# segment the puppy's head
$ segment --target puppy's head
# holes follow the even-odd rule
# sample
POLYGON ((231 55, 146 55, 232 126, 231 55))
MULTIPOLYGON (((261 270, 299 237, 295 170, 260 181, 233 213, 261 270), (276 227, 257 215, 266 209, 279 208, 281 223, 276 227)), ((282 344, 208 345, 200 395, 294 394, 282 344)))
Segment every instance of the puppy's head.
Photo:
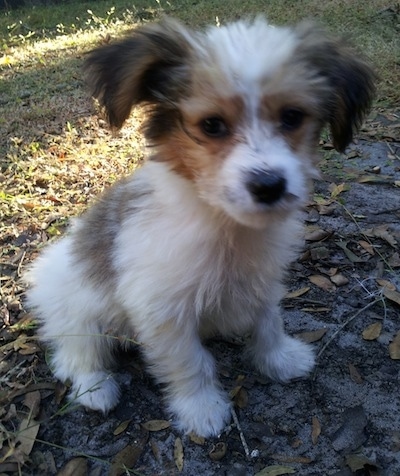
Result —
POLYGON ((350 142, 369 108, 374 94, 373 72, 353 51, 311 24, 302 24, 295 28, 269 26, 262 18, 251 22, 236 22, 220 28, 211 28, 201 33, 192 32, 174 20, 168 20, 138 28, 131 37, 96 50, 90 54, 86 62, 89 83, 95 96, 104 107, 111 126, 120 128, 135 105, 146 105, 148 114, 144 129, 148 141, 157 148, 153 160, 168 161, 171 168, 192 182, 204 200, 241 224, 257 228, 266 226, 272 215, 291 211, 306 200, 308 179, 315 175, 316 150, 321 129, 328 123, 336 150, 343 151, 350 142))

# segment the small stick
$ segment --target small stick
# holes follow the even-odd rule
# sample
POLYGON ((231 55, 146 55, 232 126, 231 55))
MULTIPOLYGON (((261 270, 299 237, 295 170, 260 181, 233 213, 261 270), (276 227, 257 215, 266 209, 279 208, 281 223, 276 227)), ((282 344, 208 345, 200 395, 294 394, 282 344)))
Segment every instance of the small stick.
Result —
POLYGON ((245 452, 246 458, 250 460, 250 451, 246 441, 239 422, 237 415, 233 407, 231 409, 231 413, 235 424, 239 433, 240 439, 245 452))
MULTIPOLYGON (((382 297, 371 302, 358 311, 346 321, 333 333, 331 337, 324 345, 320 350, 317 355, 317 361, 322 355, 326 349, 332 342, 341 331, 350 323, 360 315, 360 314, 379 302, 382 301, 382 297)), ((313 378, 314 380, 315 378, 315 373, 313 378)))

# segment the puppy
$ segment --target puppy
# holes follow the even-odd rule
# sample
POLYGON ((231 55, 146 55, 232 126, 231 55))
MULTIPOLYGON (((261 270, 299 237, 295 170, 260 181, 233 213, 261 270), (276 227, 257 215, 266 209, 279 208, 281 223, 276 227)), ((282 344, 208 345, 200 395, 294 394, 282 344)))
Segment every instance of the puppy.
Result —
POLYGON ((208 335, 251 334, 247 351, 259 372, 280 382, 308 375, 314 364, 313 350, 308 345, 285 334, 279 304, 284 292, 282 281, 287 265, 294 259, 301 232, 298 215, 307 200, 309 181, 316 176, 317 147, 321 129, 329 124, 335 148, 341 152, 349 144, 370 105, 374 91, 372 70, 350 49, 311 24, 274 28, 261 18, 251 21, 241 21, 195 33, 172 19, 139 27, 128 38, 93 51, 86 60, 87 78, 113 129, 121 127, 135 105, 144 106, 147 116, 143 131, 152 151, 147 162, 131 176, 115 184, 74 225, 67 236, 48 247, 30 270, 28 304, 35 310, 41 326, 41 338, 52 346, 52 364, 56 378, 72 381, 71 397, 88 408, 107 412, 118 403, 119 389, 110 372, 118 336, 128 336, 139 342, 150 372, 165 387, 167 404, 180 430, 206 436, 219 434, 230 419, 230 402, 217 380, 215 361, 202 342, 208 335))

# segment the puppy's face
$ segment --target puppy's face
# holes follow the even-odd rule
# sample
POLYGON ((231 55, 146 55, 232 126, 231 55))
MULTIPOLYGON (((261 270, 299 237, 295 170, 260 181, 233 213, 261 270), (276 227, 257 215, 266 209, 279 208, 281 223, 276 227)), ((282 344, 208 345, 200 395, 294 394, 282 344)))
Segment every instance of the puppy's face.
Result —
POLYGON ((344 150, 370 104, 373 93, 373 75, 370 69, 344 46, 328 38, 320 30, 305 24, 295 29, 270 27, 261 18, 252 23, 236 23, 199 34, 192 33, 172 20, 138 29, 133 37, 93 52, 87 63, 95 95, 105 107, 112 126, 120 127, 135 104, 144 103, 148 106, 148 120, 145 126, 145 133, 149 141, 157 147, 153 160, 167 161, 173 170, 192 181, 201 197, 212 206, 243 225, 258 228, 265 227, 275 213, 281 215, 305 202, 308 179, 316 175, 315 154, 321 129, 326 123, 330 124, 336 149, 344 150))

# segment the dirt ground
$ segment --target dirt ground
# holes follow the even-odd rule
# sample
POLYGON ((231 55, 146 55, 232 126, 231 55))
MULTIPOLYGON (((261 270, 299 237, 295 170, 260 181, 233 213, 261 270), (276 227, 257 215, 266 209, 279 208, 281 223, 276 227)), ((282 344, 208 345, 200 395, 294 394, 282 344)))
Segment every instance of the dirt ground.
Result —
MULTIPOLYGON (((47 366, 43 352, 20 352, 13 364, 17 373, 30 365, 35 367, 35 380, 3 402, 3 425, 9 430, 22 424, 15 418, 18 412, 24 411, 30 420, 39 423, 31 436, 30 456, 23 468, 23 475, 117 475, 121 474, 206 476, 217 475, 236 476, 297 474, 303 476, 339 475, 400 476, 400 273, 399 245, 400 241, 400 151, 398 114, 377 120, 385 122, 388 137, 373 138, 373 127, 344 155, 330 153, 330 144, 323 144, 326 158, 321 163, 322 179, 316 183, 312 202, 304 214, 306 239, 303 253, 291 268, 287 282, 289 294, 282 304, 288 332, 313 343, 318 357, 317 368, 309 378, 282 385, 260 377, 243 358, 243 342, 214 340, 208 344, 219 364, 220 377, 226 390, 234 400, 236 421, 217 439, 203 440, 177 433, 170 424, 162 403, 161 389, 151 380, 137 351, 122 357, 116 378, 123 388, 123 397, 117 408, 106 417, 80 408, 65 407, 63 386, 55 383, 47 366), (130 473, 121 468, 121 464, 131 469, 130 473)), ((17 466, 1 461, 0 474, 14 474, 17 466)), ((26 445, 27 441, 21 438, 18 443, 26 445)))

